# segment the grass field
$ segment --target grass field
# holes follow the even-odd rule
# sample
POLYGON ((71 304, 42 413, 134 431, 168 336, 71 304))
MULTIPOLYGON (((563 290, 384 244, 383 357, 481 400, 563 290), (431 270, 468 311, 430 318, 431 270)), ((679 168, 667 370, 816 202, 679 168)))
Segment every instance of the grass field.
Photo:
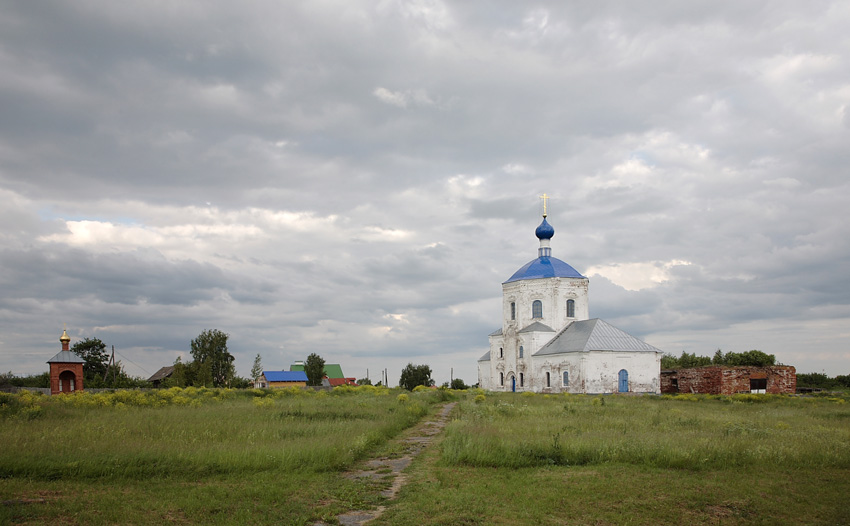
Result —
POLYGON ((186 389, 69 396, 0 395, 0 507, 0 524, 310 524, 319 519, 332 523, 339 512, 382 504, 378 484, 339 476, 365 458, 395 451, 393 439, 449 397, 460 396, 454 420, 434 445, 412 463, 408 484, 376 524, 850 524, 850 405, 845 397, 806 398, 752 395, 729 397, 554 396, 423 391, 399 396, 400 391, 369 388, 335 390, 332 394, 308 394, 298 391, 186 389))
POLYGON ((402 490, 399 502, 374 524, 591 524, 595 525, 620 524, 850 524, 850 406, 845 398, 805 398, 762 395, 740 395, 732 397, 682 396, 527 396, 507 394, 466 399, 458 405, 457 418, 447 429, 443 441, 412 465, 411 483, 402 490))
POLYGON ((373 487, 338 476, 341 472, 422 418, 440 398, 439 393, 410 393, 402 404, 393 390, 371 388, 338 389, 331 393, 307 394, 299 390, 267 391, 175 389, 148 393, 129 391, 106 394, 48 397, 27 395, 5 396, 0 402, 0 501, 14 501, 0 506, 0 524, 162 524, 305 524, 352 508, 369 506, 379 501, 373 487))

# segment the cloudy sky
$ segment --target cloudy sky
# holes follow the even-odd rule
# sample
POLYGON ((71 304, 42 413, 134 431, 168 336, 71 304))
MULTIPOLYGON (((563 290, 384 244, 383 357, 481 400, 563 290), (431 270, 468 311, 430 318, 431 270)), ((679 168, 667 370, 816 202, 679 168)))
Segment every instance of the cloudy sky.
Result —
POLYGON ((850 5, 841 1, 633 2, 248 1, 0 1, 0 370, 23 374, 44 372, 66 323, 73 341, 94 336, 115 347, 129 374, 146 377, 189 351, 190 341, 206 328, 226 331, 239 374, 246 377, 257 353, 266 369, 283 369, 314 351, 358 378, 387 368, 393 385, 407 362, 430 364, 439 384, 453 376, 476 382, 476 361, 488 348, 487 335, 501 325, 501 283, 537 253, 542 192, 551 195, 549 222, 554 226, 553 253, 590 278, 590 312, 670 353, 763 350, 803 372, 850 373, 850 31, 850 5))

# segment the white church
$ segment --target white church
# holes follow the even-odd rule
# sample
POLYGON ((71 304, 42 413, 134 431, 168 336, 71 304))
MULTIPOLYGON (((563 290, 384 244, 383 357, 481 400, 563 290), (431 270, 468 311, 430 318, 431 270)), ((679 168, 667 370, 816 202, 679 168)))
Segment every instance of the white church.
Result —
POLYGON ((478 360, 479 387, 494 391, 531 391, 541 393, 615 393, 619 392, 660 393, 660 364, 662 351, 597 318, 589 319, 588 280, 567 263, 551 256, 550 240, 554 235, 554 228, 547 222, 546 201, 548 197, 544 193, 543 220, 534 233, 540 241, 538 257, 520 268, 503 284, 502 327, 489 335, 490 351, 478 360))

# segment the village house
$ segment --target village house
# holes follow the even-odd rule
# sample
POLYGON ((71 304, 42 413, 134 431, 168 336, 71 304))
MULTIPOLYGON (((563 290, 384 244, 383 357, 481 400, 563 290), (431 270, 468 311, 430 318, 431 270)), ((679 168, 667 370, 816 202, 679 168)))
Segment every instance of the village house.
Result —
POLYGON ((148 377, 148 382, 150 382, 154 388, 159 388, 166 379, 170 378, 173 374, 175 368, 174 365, 162 367, 149 378, 148 377))
POLYGON ((306 387, 308 379, 306 373, 302 371, 263 371, 262 375, 255 380, 254 388, 275 388, 298 387, 306 387))
MULTIPOLYGON (((323 367, 323 371, 324 375, 322 381, 322 386, 327 387, 335 387, 345 385, 349 385, 356 386, 356 378, 352 377, 345 377, 340 364, 325 364, 323 367)), ((304 361, 297 361, 290 366, 290 371, 304 371, 304 361)))

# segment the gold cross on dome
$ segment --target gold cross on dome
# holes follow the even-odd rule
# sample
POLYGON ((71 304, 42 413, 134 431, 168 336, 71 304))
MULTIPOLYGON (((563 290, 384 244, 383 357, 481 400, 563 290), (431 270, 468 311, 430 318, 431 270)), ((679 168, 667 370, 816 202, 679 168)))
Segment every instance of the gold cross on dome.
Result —
POLYGON ((550 197, 545 192, 543 195, 539 196, 543 201, 543 218, 547 217, 547 202, 550 197))

